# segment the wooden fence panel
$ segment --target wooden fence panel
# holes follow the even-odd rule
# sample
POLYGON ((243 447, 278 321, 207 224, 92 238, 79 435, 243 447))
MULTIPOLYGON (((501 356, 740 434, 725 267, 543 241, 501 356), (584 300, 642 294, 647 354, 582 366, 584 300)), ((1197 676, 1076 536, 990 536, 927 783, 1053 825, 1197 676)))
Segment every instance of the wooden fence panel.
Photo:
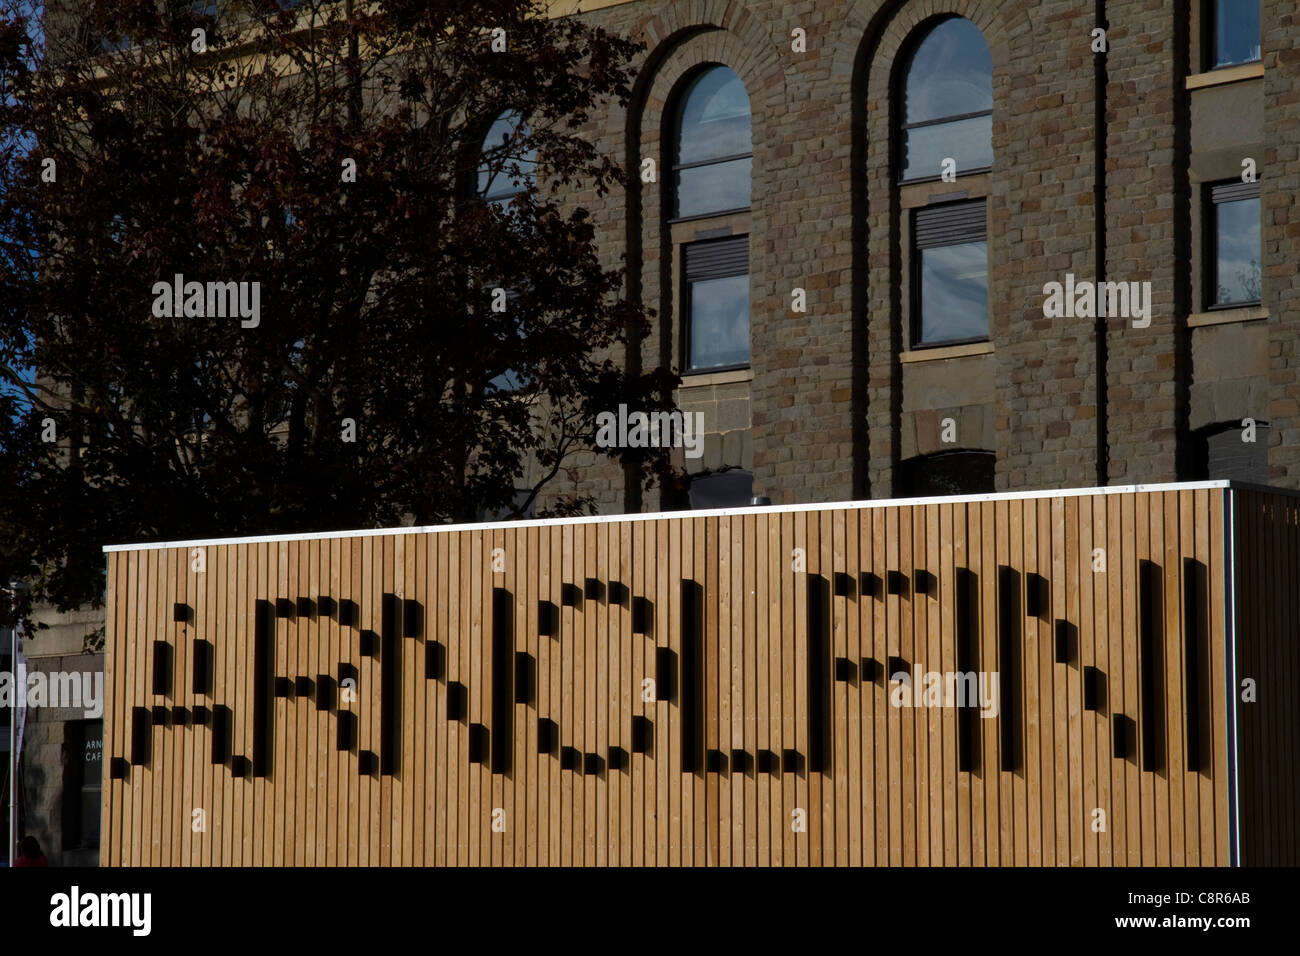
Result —
POLYGON ((1222 865, 1232 862, 1297 862, 1299 619, 1300 497, 1210 485, 655 516, 206 543, 196 565, 191 547, 135 546, 109 550, 102 862, 108 865, 1222 865), (1256 681, 1256 701, 1242 702, 1240 681, 1256 681))

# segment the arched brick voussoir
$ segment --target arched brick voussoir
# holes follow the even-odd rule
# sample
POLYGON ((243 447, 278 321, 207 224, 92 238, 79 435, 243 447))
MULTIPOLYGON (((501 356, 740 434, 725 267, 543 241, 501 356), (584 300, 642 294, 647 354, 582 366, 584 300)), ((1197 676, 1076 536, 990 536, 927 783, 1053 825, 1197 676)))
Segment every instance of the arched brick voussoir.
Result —
POLYGON ((640 111, 642 143, 657 142, 662 135, 668 109, 684 78, 704 64, 717 63, 733 69, 740 77, 750 101, 754 149, 756 153, 762 152, 767 139, 765 134, 770 110, 784 104, 781 91, 773 91, 766 81, 771 75, 760 58, 755 56, 738 37, 724 30, 719 29, 692 35, 677 45, 660 64, 646 92, 640 111))
MULTIPOLYGON (((634 33, 646 44, 646 50, 638 64, 629 110, 644 111, 652 89, 659 86, 664 66, 684 45, 697 38, 716 33, 733 37, 736 45, 728 47, 728 65, 741 75, 754 108, 756 91, 766 91, 768 102, 785 102, 787 80, 795 75, 796 65, 789 52, 788 42, 782 47, 781 24, 765 24, 762 19, 736 0, 687 0, 665 7, 644 21, 634 33)), ((624 110, 611 111, 611 123, 627 117, 624 110)))
POLYGON ((833 56, 832 75, 847 78, 857 76, 866 79, 866 92, 870 97, 887 96, 898 65, 898 54, 912 32, 925 21, 944 15, 959 15, 971 20, 979 27, 989 45, 996 75, 999 65, 1008 63, 1011 44, 1031 30, 1032 26, 1024 0, 861 0, 850 5, 842 22, 833 56))

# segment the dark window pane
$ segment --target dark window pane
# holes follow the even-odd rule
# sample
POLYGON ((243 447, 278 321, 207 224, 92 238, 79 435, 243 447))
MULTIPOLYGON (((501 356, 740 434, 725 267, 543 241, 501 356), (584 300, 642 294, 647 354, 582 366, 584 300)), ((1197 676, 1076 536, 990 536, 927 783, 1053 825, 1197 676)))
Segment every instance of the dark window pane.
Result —
MULTIPOLYGON (((14 710, 11 706, 0 706, 0 728, 4 728, 3 746, 7 748, 8 744, 7 729, 11 723, 14 710)), ((7 654, 0 654, 0 673, 13 674, 12 657, 7 654)), ((9 648, 13 639, 11 628, 0 628, 0 647, 9 648)), ((8 798, 6 793, 0 800, 8 798)))
POLYGON ((752 474, 742 470, 730 470, 696 477, 691 480, 689 494, 691 510, 700 510, 749 506, 752 495, 752 474))
MULTIPOLYGON (((489 381, 489 391, 516 391, 526 388, 530 382, 525 372, 509 369, 489 381)), ((513 308, 517 300, 517 295, 514 290, 507 290, 506 300, 509 307, 513 308)), ((515 335, 522 341, 524 334, 522 320, 515 319, 515 335)))
POLYGON ((1232 202, 1218 203, 1213 206, 1216 227, 1215 244, 1216 274, 1215 305, 1255 302, 1261 301, 1261 247, 1260 198, 1251 198, 1232 202))
POLYGON ((978 27, 966 18, 954 17, 935 26, 918 47, 909 67, 905 91, 905 122, 909 124, 992 109, 992 62, 988 46, 978 27))
POLYGON ((517 391, 526 387, 527 379, 523 374, 512 370, 508 370, 489 381, 489 387, 495 391, 517 391))
POLYGON ((994 489, 995 456, 992 452, 962 450, 917 457, 901 462, 900 496, 927 496, 992 493, 994 489))
POLYGON ((1216 0, 1214 12, 1214 67, 1260 60, 1260 0, 1216 0))
POLYGON ((517 138, 529 136, 529 128, 515 111, 506 111, 499 115, 484 138, 482 149, 485 156, 478 169, 478 192, 490 201, 507 199, 529 188, 535 181, 536 151, 531 149, 521 153, 515 142, 517 138))
POLYGON ((119 33, 103 37, 100 40, 101 49, 106 52, 118 52, 123 51, 131 47, 133 43, 132 39, 126 34, 119 33))
POLYGON ((714 367, 748 364, 749 359, 749 322, 748 307, 749 275, 693 280, 690 285, 689 369, 696 370, 714 367))
POLYGON ((920 332, 918 344, 932 344, 945 341, 988 338, 987 263, 987 241, 980 241, 918 250, 915 254, 920 255, 920 332))
POLYGON ((84 727, 82 762, 83 779, 87 786, 98 788, 102 777, 102 753, 103 725, 102 721, 86 721, 84 727))
POLYGON ((515 520, 515 510, 521 510, 521 519, 530 519, 536 517, 536 499, 529 501, 531 491, 527 489, 515 489, 514 500, 514 508, 504 507, 494 509, 480 508, 477 513, 477 520, 481 522, 499 522, 511 520, 515 520))
POLYGON ((1243 441, 1244 432, 1239 421, 1212 425, 1201 430, 1199 436, 1199 470, 1194 477, 1204 479, 1225 479, 1266 485, 1268 477, 1267 449, 1269 440, 1269 424, 1262 422, 1256 422, 1253 442, 1243 441))
POLYGON ((69 767, 64 786, 78 793, 65 791, 64 806, 64 848, 94 848, 99 843, 103 764, 103 721, 78 721, 67 724, 65 741, 69 746, 80 749, 80 766, 75 769, 69 767), (76 814, 70 819, 69 812, 76 814))
POLYGON ((102 796, 100 787, 82 789, 81 795, 81 838, 79 842, 82 848, 98 848, 100 840, 100 824, 102 796))
POLYGON ((676 185, 677 203, 676 215, 680 217, 694 216, 749 207, 752 158, 746 158, 727 162, 683 169, 678 172, 676 185))
POLYGON ((677 164, 691 163, 752 152, 750 106, 743 83, 734 71, 726 67, 718 66, 705 71, 692 84, 684 97, 678 139, 677 164))
POLYGON ((991 115, 903 130, 903 180, 940 176, 942 160, 950 157, 956 162, 956 172, 992 167, 993 151, 991 141, 991 115))

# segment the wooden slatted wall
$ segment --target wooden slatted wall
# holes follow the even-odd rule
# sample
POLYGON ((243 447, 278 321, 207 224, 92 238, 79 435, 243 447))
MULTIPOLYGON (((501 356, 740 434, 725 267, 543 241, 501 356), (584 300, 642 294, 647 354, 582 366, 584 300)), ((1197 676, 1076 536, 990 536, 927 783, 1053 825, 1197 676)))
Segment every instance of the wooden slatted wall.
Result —
POLYGON ((1155 491, 622 520, 136 550, 111 550, 102 860, 107 865, 1222 865, 1230 862, 1225 687, 1224 488, 1155 491), (896 670, 998 672, 998 716, 985 720, 975 708, 891 705, 896 670))
POLYGON ((1300 724, 1300 497, 1262 491, 1232 490, 1237 618, 1235 679, 1239 725, 1236 770, 1240 783, 1241 862, 1250 865, 1295 865, 1300 862, 1300 724))

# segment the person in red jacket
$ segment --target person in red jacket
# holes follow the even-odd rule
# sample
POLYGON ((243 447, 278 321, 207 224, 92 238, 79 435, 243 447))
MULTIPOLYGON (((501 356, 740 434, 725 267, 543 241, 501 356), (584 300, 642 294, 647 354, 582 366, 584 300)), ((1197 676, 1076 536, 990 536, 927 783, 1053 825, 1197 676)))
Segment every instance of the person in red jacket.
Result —
POLYGON ((23 838, 20 844, 20 853, 14 863, 14 867, 48 867, 48 862, 40 847, 39 842, 32 836, 28 835, 23 838))

